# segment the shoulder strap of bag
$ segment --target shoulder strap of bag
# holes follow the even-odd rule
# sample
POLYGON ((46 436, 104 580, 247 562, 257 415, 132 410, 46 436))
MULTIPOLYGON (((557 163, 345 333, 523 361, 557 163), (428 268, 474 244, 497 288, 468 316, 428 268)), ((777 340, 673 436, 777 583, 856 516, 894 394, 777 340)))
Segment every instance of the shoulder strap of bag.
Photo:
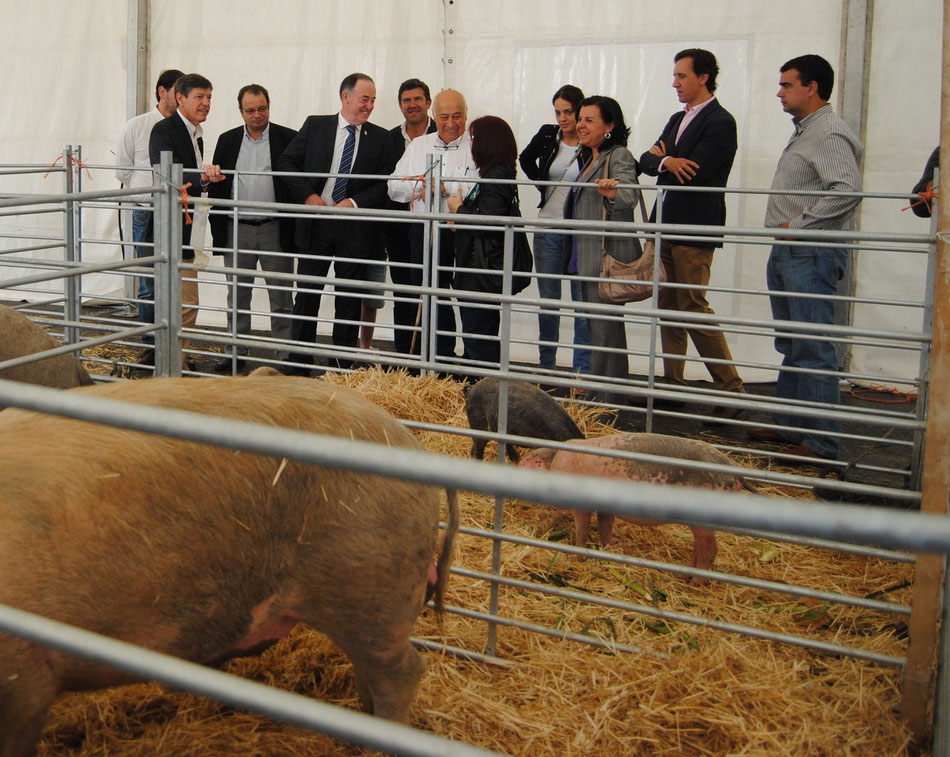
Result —
MULTIPOLYGON (((602 177, 600 178, 609 178, 608 175, 609 165, 611 153, 608 151, 604 165, 602 177)), ((607 213, 606 212, 606 208, 601 201, 602 211, 602 220, 606 226, 607 213)), ((606 237, 602 236, 601 243, 602 254, 606 254, 606 237)))

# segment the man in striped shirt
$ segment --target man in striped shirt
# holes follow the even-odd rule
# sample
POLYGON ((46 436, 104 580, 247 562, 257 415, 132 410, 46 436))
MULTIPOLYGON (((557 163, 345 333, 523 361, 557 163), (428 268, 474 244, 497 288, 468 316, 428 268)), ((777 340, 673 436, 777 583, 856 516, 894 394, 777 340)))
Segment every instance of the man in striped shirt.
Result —
MULTIPOLYGON (((803 55, 782 65, 778 93, 784 110, 793 116, 794 133, 779 160, 771 189, 834 192, 860 192, 863 186, 858 166, 864 150, 854 133, 829 105, 835 72, 826 60, 816 55, 803 55)), ((777 236, 766 267, 773 319, 818 324, 834 323, 834 301, 830 299, 849 262, 846 249, 794 244, 777 236), (802 293, 807 297, 786 297, 782 292, 802 293)), ((777 398, 835 405, 840 401, 837 352, 834 343, 820 339, 817 334, 776 336, 775 348, 784 358, 777 380, 777 398)), ((769 196, 764 226, 772 228, 847 230, 853 228, 854 211, 861 198, 845 196, 780 194, 769 196)), ((830 419, 775 413, 772 419, 784 429, 750 429, 750 436, 759 440, 778 441, 793 445, 792 454, 831 459, 838 456, 840 423, 830 419)))

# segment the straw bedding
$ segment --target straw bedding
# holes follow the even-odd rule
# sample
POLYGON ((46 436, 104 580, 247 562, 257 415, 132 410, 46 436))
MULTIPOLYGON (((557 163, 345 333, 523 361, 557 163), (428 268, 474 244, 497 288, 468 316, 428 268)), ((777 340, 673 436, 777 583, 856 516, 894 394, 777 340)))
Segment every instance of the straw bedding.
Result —
MULTIPOLYGON (((413 707, 413 725, 440 735, 516 755, 725 754, 904 754, 909 736, 893 709, 899 698, 899 670, 715 630, 503 587, 498 595, 503 616, 643 648, 644 654, 625 654, 509 628, 499 628, 496 655, 514 663, 506 668, 423 651, 428 666, 413 707)), ((39 754, 44 755, 232 754, 236 755, 363 754, 367 752, 316 734, 149 683, 98 692, 65 695, 54 706, 39 754)), ((906 628, 900 617, 719 583, 697 589, 676 575, 507 544, 502 549, 502 569, 505 576, 659 608, 897 655, 906 654, 906 628)), ((912 574, 909 566, 722 533, 715 568, 730 573, 908 604, 912 574)), ((329 640, 300 626, 261 657, 231 661, 227 671, 349 708, 358 707, 349 662, 329 640)), ((399 417, 466 428, 462 391, 453 381, 371 370, 323 379, 351 386, 399 417)), ((617 521, 614 552, 688 565, 693 541, 685 526, 640 527, 617 521)), ((563 542, 572 540, 570 516, 550 508, 519 501, 505 503, 505 532, 563 542)), ((431 611, 423 612, 415 635, 478 651, 485 650, 487 630, 483 622, 446 614, 441 635, 431 611)), ((453 576, 446 604, 488 611, 488 584, 453 576)), ((454 564, 482 572, 491 570, 491 542, 461 534, 454 564)), ((466 492, 460 493, 463 526, 490 528, 495 499, 466 492)), ((465 457, 471 445, 467 436, 416 432, 428 450, 465 457)), ((574 404, 567 408, 588 436, 613 432, 574 404)), ((811 496, 802 490, 767 488, 776 497, 811 496)), ((738 465, 762 467, 760 458, 735 458, 738 465)))

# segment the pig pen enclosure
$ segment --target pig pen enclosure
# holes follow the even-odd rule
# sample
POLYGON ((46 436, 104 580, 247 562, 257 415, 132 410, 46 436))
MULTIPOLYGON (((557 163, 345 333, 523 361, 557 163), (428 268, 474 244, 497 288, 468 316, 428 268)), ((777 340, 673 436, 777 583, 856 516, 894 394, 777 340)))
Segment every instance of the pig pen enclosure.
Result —
MULTIPOLYGON (((414 632, 428 665, 414 703, 411 725, 441 737, 509 754, 668 754, 908 752, 911 733, 899 712, 914 587, 914 554, 800 537, 770 536, 736 527, 718 531, 718 554, 707 586, 690 586, 692 538, 686 525, 643 527, 619 521, 611 550, 572 547, 572 521, 567 511, 534 503, 528 491, 501 497, 478 493, 479 485, 505 496, 491 445, 486 463, 466 462, 471 444, 461 385, 454 380, 374 368, 308 379, 345 384, 407 423, 433 457, 431 470, 418 472, 436 482, 450 461, 477 467, 469 491, 461 491, 462 527, 442 625, 427 609, 414 632)), ((152 683, 62 696, 51 711, 39 750, 43 755, 222 754, 363 754, 366 750, 316 732, 152 683)), ((357 695, 348 658, 321 634, 300 627, 260 657, 230 661, 226 671, 316 700, 357 709, 357 695)), ((69 342, 81 338, 84 364, 101 382, 140 377, 151 373, 134 368, 138 336, 156 327, 137 325, 110 303, 104 315, 84 315, 78 277, 66 279, 67 296, 23 308, 69 342)), ((862 486, 830 476, 827 468, 765 448, 750 451, 724 429, 722 437, 685 419, 677 434, 696 435, 726 452, 747 475, 759 503, 777 517, 819 493, 861 496, 862 486)), ((905 459, 895 453, 891 461, 859 461, 862 473, 890 476, 886 501, 894 507, 915 506, 919 498, 906 476, 894 475, 905 459)), ((564 400, 564 406, 588 438, 613 433, 630 423, 600 406, 564 400)), ((229 338, 206 327, 190 335, 198 382, 229 338)), ((871 517, 872 508, 842 506, 841 533, 871 517)), ((878 411, 881 439, 892 433, 886 424, 911 428, 910 413, 888 413, 878 411)), ((679 490, 671 501, 713 502, 713 493, 679 490)), ((171 341, 184 339, 174 308, 168 308, 171 341)), ((910 441, 891 437, 888 449, 908 450, 910 441)), ((22 279, 47 280, 64 274, 58 269, 22 279)), ((734 494, 737 509, 754 494, 734 494)))
MULTIPOLYGON (((909 733, 894 709, 899 696, 913 573, 911 555, 807 540, 801 544, 721 531, 715 569, 722 579, 697 588, 671 570, 688 565, 692 541, 686 526, 641 527, 619 522, 610 553, 570 547, 570 519, 564 512, 519 498, 505 502, 501 530, 495 529, 495 497, 462 491, 462 527, 441 632, 430 609, 420 619, 416 633, 428 665, 413 708, 412 725, 436 734, 509 754, 854 753, 900 754, 907 748, 909 733), (492 574, 498 574, 497 608, 492 608, 492 574), (492 570, 494 544, 500 545, 498 570, 492 570)), ((48 721, 39 754, 365 754, 329 737, 154 684, 138 685, 60 697, 48 721)), ((346 385, 408 422, 429 452, 465 458, 471 449, 461 387, 455 381, 371 369, 317 379, 346 385)), ((349 662, 331 641, 300 626, 261 657, 232 660, 227 671, 346 708, 358 707, 349 662)), ((602 417, 581 405, 568 403, 566 407, 587 437, 616 432, 602 417)), ((776 508, 789 498, 811 498, 808 490, 758 482, 756 492, 775 497, 776 508)), ((738 455, 733 462, 755 474, 776 467, 766 459, 738 455)))

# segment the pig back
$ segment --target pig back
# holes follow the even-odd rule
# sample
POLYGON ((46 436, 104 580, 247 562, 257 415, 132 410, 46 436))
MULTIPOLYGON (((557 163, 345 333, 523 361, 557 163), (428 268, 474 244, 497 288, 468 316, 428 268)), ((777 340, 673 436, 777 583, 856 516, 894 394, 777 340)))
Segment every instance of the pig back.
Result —
MULTIPOLYGON (((0 305, 0 362, 33 354, 61 346, 60 342, 48 334, 41 326, 30 321, 26 316, 10 307, 0 305)), ((0 371, 0 379, 16 381, 55 388, 68 388, 93 384, 92 380, 74 354, 66 354, 0 371)))
MULTIPOLYGON (((564 441, 584 436, 577 425, 555 399, 535 385, 511 380, 508 384, 508 414, 507 425, 509 433, 557 441, 564 441)), ((479 381, 467 391, 465 401, 470 426, 475 429, 490 431, 498 431, 498 402, 499 382, 498 378, 488 377, 479 381)))
MULTIPOLYGON (((218 657, 246 633, 248 618, 262 605, 272 613, 322 618, 315 626, 338 637, 346 624, 411 623, 420 610, 428 566, 436 549, 439 509, 438 491, 429 486, 240 452, 10 408, 0 415, 0 601, 201 662, 218 657), (373 609, 370 614, 354 618, 350 607, 373 609)), ((381 409, 350 391, 308 379, 264 376, 233 379, 160 379, 96 386, 78 390, 89 395, 186 410, 404 448, 422 449, 410 432, 381 409)))
POLYGON ((689 460, 734 467, 731 461, 726 455, 709 444, 700 440, 649 433, 624 433, 607 435, 589 439, 571 440, 571 444, 671 458, 670 463, 657 463, 633 460, 626 460, 562 450, 556 453, 551 469, 560 471, 639 481, 710 488, 741 489, 743 485, 736 475, 685 468, 676 464, 676 460, 689 460))

